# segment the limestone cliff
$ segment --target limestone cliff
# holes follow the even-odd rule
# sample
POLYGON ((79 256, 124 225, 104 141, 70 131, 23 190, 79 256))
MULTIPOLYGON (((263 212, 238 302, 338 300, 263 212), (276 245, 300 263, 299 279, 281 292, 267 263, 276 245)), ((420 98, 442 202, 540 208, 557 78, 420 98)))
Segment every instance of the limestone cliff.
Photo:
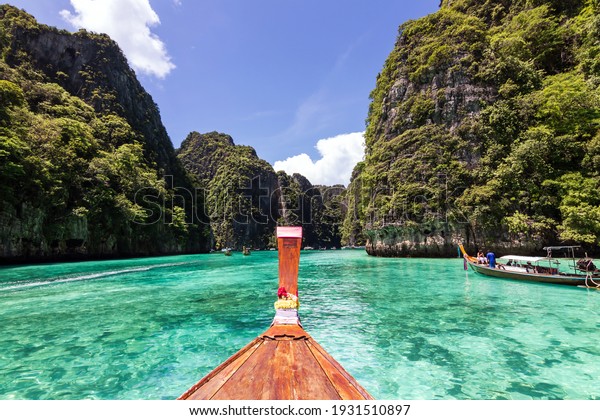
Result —
MULTIPOLYGON (((5 55, 6 63, 11 67, 30 66, 41 74, 45 80, 57 83, 69 93, 82 99, 91 105, 97 114, 115 114, 124 118, 135 131, 144 138, 146 156, 168 174, 175 174, 181 177, 183 173, 175 156, 173 146, 162 123, 157 105, 140 84, 118 45, 106 35, 91 33, 83 29, 75 33, 60 30, 37 24, 33 27, 21 24, 14 20, 7 28, 10 35, 10 42, 5 55)), ((5 14, 14 15, 15 11, 5 8, 5 14)))
POLYGON ((184 166, 195 178, 199 194, 205 197, 204 214, 209 218, 213 236, 212 247, 219 249, 226 247, 240 249, 244 246, 255 248, 262 248, 274 246, 274 234, 279 212, 278 187, 277 177, 269 164, 257 156, 255 150, 248 146, 235 145, 232 138, 228 135, 215 132, 203 134, 191 132, 178 148, 178 156, 184 166))
POLYGON ((303 246, 318 249, 327 248, 325 249, 340 248, 341 244, 341 224, 344 218, 347 206, 345 197, 346 191, 345 187, 341 185, 328 186, 314 185, 306 178, 300 174, 295 173, 291 176, 280 170, 277 174, 280 188, 280 201, 285 209, 282 213, 282 224, 297 224, 301 222, 304 229, 303 234, 303 246))
POLYGON ((74 34, 39 24, 28 14, 11 6, 1 5, 0 13, 0 153, 0 261, 42 260, 143 255, 207 250, 208 241, 201 222, 192 226, 192 216, 176 193, 176 189, 192 189, 192 184, 177 159, 155 104, 139 83, 118 46, 106 36, 80 31, 74 34))
POLYGON ((401 25, 397 42, 377 79, 367 121, 365 161, 356 167, 349 190, 350 210, 344 224, 344 235, 347 240, 365 235, 368 239, 367 250, 370 254, 390 256, 418 255, 455 256, 457 242, 530 253, 549 243, 567 240, 600 245, 600 230, 593 226, 600 200, 590 197, 583 199, 581 194, 598 187, 597 145, 600 140, 600 69, 597 59, 600 48, 600 7, 597 1, 458 0, 442 1, 439 12, 401 25), (576 206, 588 206, 585 223, 576 220, 576 206))
POLYGON ((343 217, 341 195, 345 189, 341 186, 328 187, 314 186, 300 174, 288 175, 281 171, 276 174, 269 163, 259 158, 252 147, 236 145, 230 135, 214 132, 202 134, 192 131, 182 143, 177 155, 186 169, 194 175, 199 194, 205 197, 204 213, 209 217, 213 238, 213 246, 217 249, 228 247, 240 250, 244 246, 262 249, 275 246, 274 232, 277 225, 302 225, 304 229, 303 245, 315 248, 340 246, 339 226, 343 217))

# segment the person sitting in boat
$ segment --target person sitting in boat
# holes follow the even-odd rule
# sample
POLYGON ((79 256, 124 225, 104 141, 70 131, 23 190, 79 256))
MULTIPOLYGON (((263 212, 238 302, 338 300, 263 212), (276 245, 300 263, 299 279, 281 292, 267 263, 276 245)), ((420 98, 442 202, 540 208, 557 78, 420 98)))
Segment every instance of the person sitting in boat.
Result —
POLYGON ((487 261, 482 251, 478 251, 477 258, 477 262, 480 264, 487 264, 487 261))
POLYGON ((496 266, 496 259, 495 254, 491 251, 489 251, 486 255, 487 260, 490 268, 495 268, 496 266))
POLYGON ((525 267, 527 273, 532 272, 532 273, 535 272, 535 268, 533 266, 530 261, 528 261, 525 267))

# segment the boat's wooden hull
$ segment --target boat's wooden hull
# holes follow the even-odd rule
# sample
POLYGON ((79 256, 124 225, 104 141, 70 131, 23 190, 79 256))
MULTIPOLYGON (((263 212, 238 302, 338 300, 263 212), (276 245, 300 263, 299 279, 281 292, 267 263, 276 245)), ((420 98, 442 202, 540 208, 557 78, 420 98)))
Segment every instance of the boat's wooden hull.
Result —
POLYGON ((506 279, 556 284, 577 286, 580 285, 585 285, 586 278, 581 276, 546 275, 542 274, 517 272, 495 268, 475 263, 468 261, 469 265, 475 272, 483 275, 506 279))
MULTIPOLYGON (((370 400, 374 398, 331 356, 302 328, 296 309, 277 310, 271 326, 266 332, 248 344, 184 393, 179 399, 206 400, 296 400, 300 399, 323 400, 370 400)), ((279 262, 279 288, 290 294, 298 296, 298 278, 300 251, 302 239, 302 227, 283 227, 279 226, 276 232, 278 242, 279 262)))
POLYGON ((372 396, 331 356, 299 325, 274 325, 219 366, 177 399, 186 400, 373 400, 372 396))
MULTIPOLYGON (((494 268, 478 263, 476 258, 468 255, 461 244, 460 248, 465 260, 471 268, 476 273, 488 276, 512 280, 554 284, 578 286, 591 286, 594 284, 588 280, 588 284, 586 284, 586 277, 581 275, 565 275, 557 274, 553 275, 533 273, 516 272, 509 269, 494 268)), ((596 275, 592 279, 596 284, 600 283, 600 279, 596 275)))

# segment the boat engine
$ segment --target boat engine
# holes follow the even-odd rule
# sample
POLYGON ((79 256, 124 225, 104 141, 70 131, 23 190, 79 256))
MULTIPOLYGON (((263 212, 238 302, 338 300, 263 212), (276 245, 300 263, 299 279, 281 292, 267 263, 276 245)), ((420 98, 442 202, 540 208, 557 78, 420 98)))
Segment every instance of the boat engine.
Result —
POLYGON ((577 267, 580 271, 591 272, 596 271, 597 269, 592 259, 588 259, 584 258, 577 261, 577 267))

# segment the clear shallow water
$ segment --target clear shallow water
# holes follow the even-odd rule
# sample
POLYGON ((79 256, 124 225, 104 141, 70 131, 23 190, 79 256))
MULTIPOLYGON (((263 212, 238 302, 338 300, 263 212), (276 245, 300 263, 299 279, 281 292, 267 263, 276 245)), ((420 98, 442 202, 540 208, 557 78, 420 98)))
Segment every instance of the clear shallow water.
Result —
MULTIPOLYGON (((369 257, 362 251, 302 252, 300 274, 300 312, 305 329, 378 399, 600 399, 600 292, 571 287, 522 283, 487 278, 463 271, 461 259, 382 259, 369 257)), ((277 285, 277 253, 264 251, 244 257, 239 253, 230 258, 218 254, 0 268, 0 399, 174 399, 194 383, 268 327, 272 317, 277 285)))

